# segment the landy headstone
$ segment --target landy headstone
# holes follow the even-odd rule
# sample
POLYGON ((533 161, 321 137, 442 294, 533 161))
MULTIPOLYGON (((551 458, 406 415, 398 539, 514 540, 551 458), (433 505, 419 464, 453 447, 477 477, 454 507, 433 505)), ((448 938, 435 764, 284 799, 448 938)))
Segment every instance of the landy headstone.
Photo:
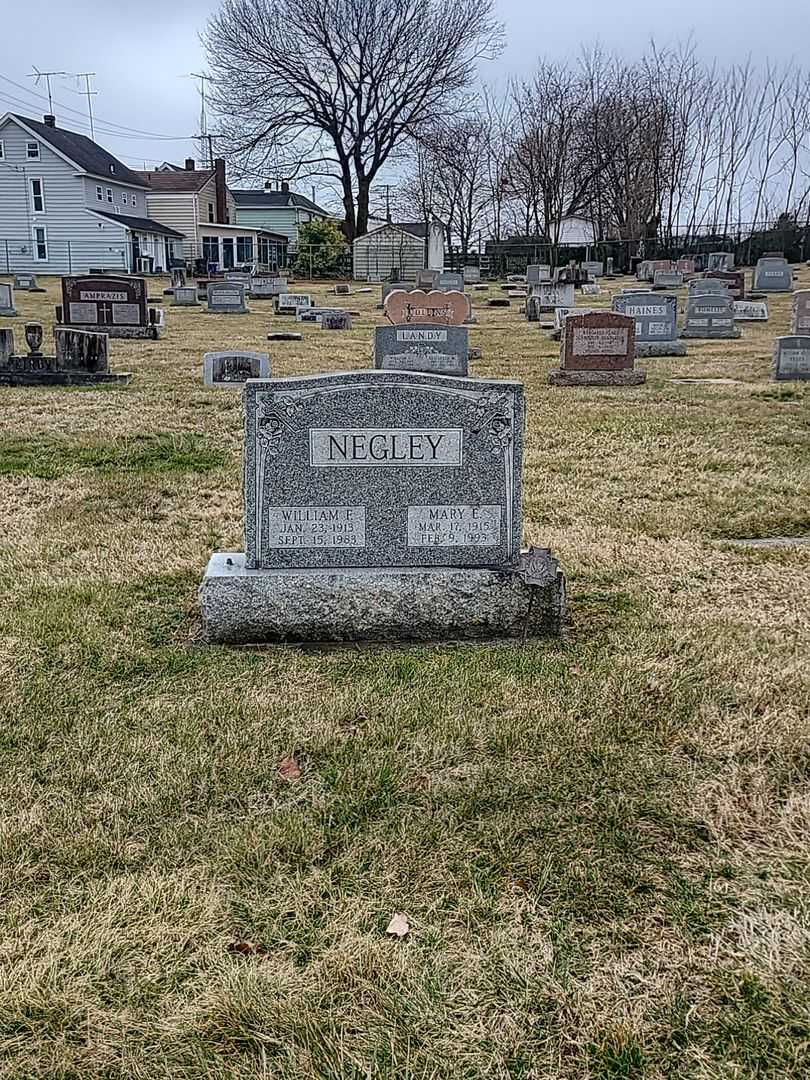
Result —
POLYGON ((15 317, 17 313, 14 303, 14 290, 11 284, 0 282, 0 316, 9 317, 15 317))
POLYGON ((685 338, 700 339, 724 339, 739 338, 742 332, 734 326, 734 303, 726 288, 724 294, 690 294, 687 301, 685 325, 681 336, 685 338))
POLYGON ((613 298, 613 311, 635 320, 635 357, 676 356, 684 356, 687 352, 686 345, 678 339, 677 316, 677 297, 654 292, 642 293, 620 293, 613 298))
POLYGON ((12 330, 0 330, 0 384, 20 386, 89 385, 101 383, 127 384, 131 378, 131 373, 114 373, 110 371, 108 359, 108 335, 65 328, 54 328, 55 356, 45 356, 41 350, 43 335, 41 323, 30 323, 25 326, 26 342, 29 350, 27 355, 14 355, 12 330))
POLYGON ((198 294, 197 286, 176 286, 173 291, 172 306, 199 306, 198 294))
POLYGON ((760 292, 789 292, 793 290, 793 273, 790 265, 784 257, 763 257, 757 263, 754 275, 754 290, 760 292))
POLYGON ((207 313, 228 314, 245 314, 248 310, 246 303, 246 288, 241 282, 227 280, 223 281, 210 282, 207 291, 207 313))
POLYGON ((792 334, 801 336, 810 334, 810 290, 798 290, 793 294, 792 313, 792 334))
POLYGON ((424 373, 376 370, 246 383, 243 395, 245 422, 244 457, 245 553, 216 553, 210 561, 199 593, 204 632, 209 641, 232 643, 289 640, 445 640, 449 638, 500 637, 559 632, 565 608, 564 582, 557 563, 543 548, 521 553, 521 485, 525 393, 518 382, 454 378, 424 373))
POLYGON ((468 376, 468 330, 461 326, 411 325, 383 326, 375 328, 375 345, 374 362, 377 369, 430 372, 452 376, 468 376))
POLYGON ((107 334, 111 337, 153 339, 160 338, 165 330, 163 308, 149 308, 145 278, 104 276, 67 276, 62 278, 62 306, 57 308, 57 323, 67 328, 107 334))
POLYGON ((550 372, 549 384, 560 386, 587 386, 592 385, 615 386, 637 385, 646 381, 646 372, 634 368, 635 352, 635 320, 625 315, 601 312, 584 315, 569 315, 563 322, 560 369, 550 372))
POLYGON ((240 389, 248 379, 270 379, 270 363, 268 354, 253 352, 232 351, 206 352, 203 359, 204 377, 205 385, 219 388, 240 389))
POLYGON ((794 380, 805 381, 810 379, 810 336, 800 335, 778 337, 775 342, 772 376, 775 381, 794 380))
POLYGON ((763 301, 733 301, 733 309, 735 322, 740 321, 768 321, 769 316, 769 312, 767 303, 763 301))
POLYGON ((712 272, 724 271, 729 272, 734 271, 735 267, 735 258, 733 253, 721 252, 715 252, 708 255, 707 271, 712 272))
POLYGON ((283 293, 276 296, 274 302, 274 310, 276 314, 283 315, 298 315, 299 311, 312 307, 311 295, 307 294, 283 293))

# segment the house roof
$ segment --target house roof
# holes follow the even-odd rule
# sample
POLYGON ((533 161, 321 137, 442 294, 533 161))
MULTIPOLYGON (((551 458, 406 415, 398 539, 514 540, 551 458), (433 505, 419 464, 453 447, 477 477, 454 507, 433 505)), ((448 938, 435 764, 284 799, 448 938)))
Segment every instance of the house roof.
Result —
POLYGON ((112 213, 100 210, 93 209, 92 212, 103 217, 123 225, 127 228, 135 231, 159 234, 182 239, 185 235, 152 219, 112 213))
POLYGON ((356 243, 374 235, 384 229, 391 228, 408 234, 416 239, 425 240, 427 233, 427 224, 424 222, 406 223, 387 222, 376 226, 361 236, 356 238, 355 243, 356 243))
POLYGON ((267 191, 263 189, 244 189, 238 190, 230 189, 237 206, 246 208, 250 207, 255 208, 280 209, 294 207, 311 211, 329 217, 328 212, 324 210, 307 197, 294 192, 276 191, 267 191))
POLYGON ((198 192, 215 175, 215 171, 210 169, 200 170, 187 170, 173 168, 169 170, 151 171, 142 171, 137 173, 142 184, 155 192, 181 194, 198 192))
POLYGON ((12 118, 31 130, 46 143, 66 157, 82 171, 99 177, 142 188, 147 186, 139 174, 129 169, 119 160, 88 137, 59 127, 51 127, 44 123, 19 114, 11 114, 12 118))

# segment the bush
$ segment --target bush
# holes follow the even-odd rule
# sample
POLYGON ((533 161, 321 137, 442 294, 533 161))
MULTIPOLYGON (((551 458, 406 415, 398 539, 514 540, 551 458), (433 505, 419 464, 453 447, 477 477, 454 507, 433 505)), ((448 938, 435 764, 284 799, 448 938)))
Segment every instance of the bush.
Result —
POLYGON ((346 239, 337 225, 330 221, 322 220, 315 220, 300 226, 298 234, 298 243, 294 270, 296 274, 306 276, 333 276, 338 274, 347 251, 346 239))

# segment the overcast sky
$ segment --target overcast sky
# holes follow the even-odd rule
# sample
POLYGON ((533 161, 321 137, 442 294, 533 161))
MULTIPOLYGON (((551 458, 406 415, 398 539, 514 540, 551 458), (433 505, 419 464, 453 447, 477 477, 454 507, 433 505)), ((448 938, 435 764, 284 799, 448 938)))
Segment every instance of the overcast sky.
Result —
MULTIPOLYGON (((38 117, 48 109, 44 84, 27 77, 35 65, 40 71, 95 72, 93 107, 97 118, 96 139, 134 169, 166 159, 180 161, 196 152, 188 137, 199 129, 198 83, 188 75, 205 69, 198 36, 207 15, 217 9, 217 0, 141 0, 135 3, 113 4, 90 0, 45 0, 44 4, 19 0, 0 0, 3 9, 0 39, 0 112, 10 110, 38 117)), ((810 37, 810 0, 621 0, 496 0, 499 18, 505 23, 507 47, 501 58, 483 66, 482 76, 486 82, 503 82, 507 76, 530 71, 539 55, 569 57, 597 40, 607 49, 637 56, 653 35, 660 44, 686 39, 691 31, 704 57, 724 62, 743 61, 750 53, 757 61, 790 59, 800 55, 810 37)), ((60 125, 87 132, 86 99, 78 94, 76 80, 56 76, 52 81, 55 111, 60 125)))

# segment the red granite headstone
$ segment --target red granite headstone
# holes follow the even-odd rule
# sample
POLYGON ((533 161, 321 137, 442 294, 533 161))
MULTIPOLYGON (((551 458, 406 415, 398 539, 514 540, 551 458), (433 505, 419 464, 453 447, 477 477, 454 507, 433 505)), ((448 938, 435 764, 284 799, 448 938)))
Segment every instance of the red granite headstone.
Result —
POLYGON ((709 271, 704 275, 705 278, 722 280, 726 283, 733 300, 745 300, 745 275, 744 271, 709 271))
POLYGON ((610 313, 593 313, 581 315, 569 315, 563 323, 563 342, 561 352, 561 368, 566 371, 614 371, 633 369, 635 356, 635 320, 627 316, 610 313))

